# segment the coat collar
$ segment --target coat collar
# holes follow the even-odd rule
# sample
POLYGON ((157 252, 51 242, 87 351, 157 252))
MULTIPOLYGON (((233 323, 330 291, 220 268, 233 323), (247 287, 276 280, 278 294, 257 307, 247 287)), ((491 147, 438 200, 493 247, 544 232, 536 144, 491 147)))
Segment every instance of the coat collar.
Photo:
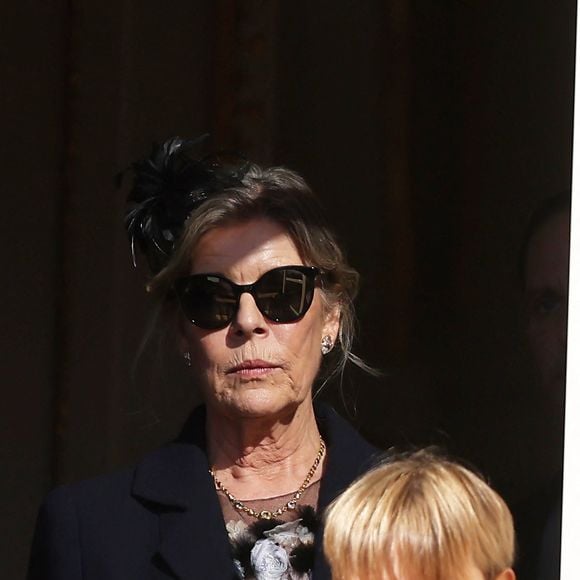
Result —
POLYGON ((198 499, 198 490, 206 487, 209 479, 208 475, 209 465, 207 460, 205 434, 205 408, 201 406, 194 410, 177 440, 162 447, 146 456, 137 466, 133 483, 132 491, 134 495, 157 504, 184 509, 190 509, 198 499))
POLYGON ((161 569, 169 567, 173 576, 180 579, 197 578, 235 578, 228 539, 219 502, 209 475, 205 441, 205 407, 199 407, 193 412, 179 438, 147 456, 136 468, 132 490, 133 495, 159 514, 159 544, 156 560, 161 559, 161 569))
MULTIPOLYGON (((136 468, 132 490, 133 495, 160 515, 160 534, 159 555, 177 578, 235 578, 229 543, 218 498, 208 471, 205 435, 205 407, 195 409, 177 440, 148 455, 136 468)), ((315 405, 315 412, 320 431, 327 445, 328 456, 319 496, 319 507, 321 511, 358 476, 366 470, 378 450, 367 443, 335 411, 324 405, 315 405)), ((317 539, 318 548, 313 577, 317 580, 331 577, 321 551, 322 537, 321 530, 317 539)))

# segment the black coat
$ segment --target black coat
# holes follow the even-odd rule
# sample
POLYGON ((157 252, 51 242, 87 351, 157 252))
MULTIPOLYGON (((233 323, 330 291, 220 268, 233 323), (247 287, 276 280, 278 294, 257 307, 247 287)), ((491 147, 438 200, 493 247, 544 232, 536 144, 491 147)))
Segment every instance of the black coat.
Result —
MULTIPOLYGON (((194 411, 178 440, 149 454, 135 467, 109 475, 58 488, 50 493, 40 510, 31 555, 28 580, 72 580, 221 579, 230 580, 236 577, 228 538, 218 498, 208 471, 208 462, 205 450, 205 410, 201 407, 194 411)), ((316 408, 317 423, 327 445, 327 460, 319 497, 319 510, 324 509, 336 496, 369 467, 378 450, 367 443, 332 409, 322 406, 316 408)), ((320 532, 316 537, 317 551, 313 573, 314 580, 330 580, 330 572, 322 553, 322 540, 320 532)))

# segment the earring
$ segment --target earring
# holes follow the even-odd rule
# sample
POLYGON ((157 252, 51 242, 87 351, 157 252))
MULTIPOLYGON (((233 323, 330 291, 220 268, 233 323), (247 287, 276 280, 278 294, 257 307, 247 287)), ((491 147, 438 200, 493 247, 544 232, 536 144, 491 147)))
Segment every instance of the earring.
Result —
POLYGON ((321 344, 321 350, 323 355, 327 354, 331 351, 333 347, 333 343, 332 339, 329 335, 325 335, 322 339, 321 344))
POLYGON ((184 360, 187 367, 191 367, 191 356, 189 352, 187 351, 182 354, 184 360))

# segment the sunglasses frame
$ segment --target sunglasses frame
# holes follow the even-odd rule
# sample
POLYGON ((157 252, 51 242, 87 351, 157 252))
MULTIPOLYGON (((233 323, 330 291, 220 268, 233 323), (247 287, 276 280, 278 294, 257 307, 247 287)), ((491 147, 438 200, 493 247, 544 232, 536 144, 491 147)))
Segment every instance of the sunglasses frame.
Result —
POLYGON ((315 290, 317 277, 322 276, 323 272, 318 268, 313 266, 297 265, 284 265, 264 272, 256 281, 250 284, 236 284, 223 275, 215 273, 204 273, 194 274, 177 279, 173 286, 174 293, 177 297, 182 313, 189 321, 192 324, 206 330, 217 330, 225 328, 231 323, 239 309, 241 295, 248 292, 253 298, 257 308, 265 319, 275 323, 294 323, 301 319, 308 311, 312 304, 315 290), (312 293, 312 297, 304 310, 300 315, 293 319, 288 321, 282 321, 278 318, 273 318, 263 311, 255 294, 255 289, 260 283, 264 277, 274 272, 293 269, 304 275, 307 282, 309 281, 313 284, 312 293), (217 278, 227 283, 232 292, 235 302, 235 306, 230 317, 226 320, 214 326, 209 326, 201 324, 186 313, 187 308, 184 305, 184 299, 186 295, 187 286, 193 278, 212 277, 217 278))

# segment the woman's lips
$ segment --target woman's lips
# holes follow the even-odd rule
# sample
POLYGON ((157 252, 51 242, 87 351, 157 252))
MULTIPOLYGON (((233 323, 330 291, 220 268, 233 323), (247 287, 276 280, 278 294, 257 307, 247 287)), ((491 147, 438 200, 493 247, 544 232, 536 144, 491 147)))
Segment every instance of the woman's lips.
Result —
POLYGON ((256 378, 270 373, 281 367, 277 364, 261 360, 250 360, 242 362, 242 363, 231 368, 227 372, 227 374, 234 374, 240 377, 249 378, 256 378))

